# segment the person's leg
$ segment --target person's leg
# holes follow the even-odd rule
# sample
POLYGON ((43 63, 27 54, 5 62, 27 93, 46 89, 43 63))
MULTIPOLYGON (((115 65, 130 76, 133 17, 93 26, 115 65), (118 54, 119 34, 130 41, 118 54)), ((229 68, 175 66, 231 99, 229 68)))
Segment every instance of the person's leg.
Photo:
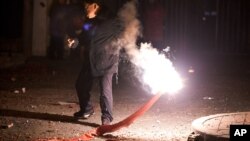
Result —
POLYGON ((90 93, 92 86, 93 80, 93 76, 92 78, 90 67, 88 65, 84 65, 82 68, 80 73, 77 79, 75 87, 76 87, 77 94, 79 101, 80 111, 75 113, 74 115, 75 117, 79 117, 88 118, 90 116, 94 113, 93 106, 91 105, 90 98, 90 93))
POLYGON ((98 79, 100 79, 100 105, 102 114, 101 118, 102 122, 102 124, 109 124, 113 119, 112 113, 113 103, 112 85, 112 80, 113 74, 107 74, 103 76, 102 76, 98 79))

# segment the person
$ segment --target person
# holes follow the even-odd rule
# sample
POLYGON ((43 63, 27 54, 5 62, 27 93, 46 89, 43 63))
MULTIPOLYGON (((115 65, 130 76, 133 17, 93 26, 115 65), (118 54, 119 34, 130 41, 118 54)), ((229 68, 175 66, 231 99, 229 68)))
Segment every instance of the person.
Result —
POLYGON ((85 35, 85 53, 85 57, 83 65, 75 85, 77 94, 79 101, 80 110, 78 112, 74 113, 74 117, 79 118, 87 119, 94 114, 94 108, 91 103, 90 98, 90 93, 94 79, 97 79, 100 89, 100 99, 101 115, 101 119, 102 125, 106 125, 110 124, 113 120, 112 108, 113 108, 112 80, 114 74, 117 73, 118 67, 119 55, 120 47, 114 44, 120 37, 124 27, 121 20, 108 11, 101 1, 97 0, 85 0, 84 4, 87 17, 87 21, 85 21, 83 26, 85 35))
POLYGON ((67 8, 68 10, 66 0, 58 0, 52 5, 50 13, 50 45, 48 49, 48 57, 51 59, 63 59, 64 55, 64 39, 66 34, 65 30, 66 24, 65 24, 66 22, 67 8))

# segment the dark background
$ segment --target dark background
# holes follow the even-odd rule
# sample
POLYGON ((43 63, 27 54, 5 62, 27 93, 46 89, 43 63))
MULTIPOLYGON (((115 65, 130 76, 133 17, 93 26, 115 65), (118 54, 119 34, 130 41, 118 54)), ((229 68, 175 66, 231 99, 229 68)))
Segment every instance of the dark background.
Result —
POLYGON ((0 37, 3 38, 21 38, 22 36, 22 27, 23 19, 22 21, 23 15, 23 1, 21 0, 2 0, 0 5, 0 9, 1 27, 0 37))
MULTIPOLYGON (((153 26, 153 30, 163 31, 163 35, 158 37, 158 38, 162 40, 162 47, 170 46, 176 50, 181 51, 198 51, 222 53, 244 54, 249 53, 250 37, 250 13, 249 15, 250 4, 249 0, 155 0, 155 3, 160 3, 164 11, 160 16, 147 18, 146 12, 151 9, 147 8, 151 5, 150 0, 139 0, 138 5, 139 17, 143 26, 148 23, 153 23, 158 19, 163 19, 162 26, 153 26)), ((0 5, 1 30, 0 35, 1 41, 8 39, 17 39, 23 41, 19 48, 26 46, 24 36, 31 33, 31 29, 27 29, 27 23, 29 28, 32 28, 32 9, 32 0, 1 0, 0 5), (31 12, 23 12, 29 10, 31 12), (24 32, 30 32, 25 34, 24 32), (26 17, 24 21, 24 17, 26 17)), ((126 0, 106 0, 105 2, 113 11, 117 11, 126 0)), ((144 27, 144 29, 148 27, 144 27)))
MULTIPOLYGON (((175 140, 186 139, 191 132, 191 122, 197 118, 218 113, 243 112, 250 110, 250 86, 250 61, 249 57, 250 41, 250 16, 249 12, 250 6, 250 0, 157 0, 164 12, 160 13, 158 9, 151 5, 149 0, 139 0, 138 6, 139 18, 142 22, 144 34, 143 38, 148 38, 149 41, 159 39, 163 46, 169 45, 177 51, 183 53, 183 57, 174 62, 178 71, 184 76, 185 88, 175 97, 163 97, 152 111, 143 117, 140 123, 120 134, 116 140, 144 140, 145 134, 164 140, 168 139, 175 140), (171 135, 163 133, 155 133, 162 130, 171 131, 171 135), (157 38, 150 35, 156 30, 157 38), (152 13, 160 15, 153 17, 148 17, 152 13), (188 73, 189 69, 194 69, 194 73, 188 73), (143 127, 146 132, 139 133, 143 127)), ((35 138, 73 136, 88 130, 91 124, 100 122, 98 114, 88 121, 79 122, 70 124, 73 113, 78 110, 78 105, 71 106, 57 105, 58 101, 78 102, 74 88, 74 84, 82 65, 81 61, 63 60, 49 60, 37 57, 24 58, 13 55, 11 59, 1 60, 0 67, 4 66, 3 61, 7 62, 6 67, 15 66, 7 69, 0 69, 0 111, 0 122, 9 121, 15 124, 11 129, 0 129, 0 139, 15 140, 29 140, 35 138), (22 92, 22 88, 26 88, 26 92, 22 92)), ((29 50, 31 50, 33 19, 33 0, 0 0, 1 14, 0 58, 7 47, 17 47, 7 51, 12 52, 18 51, 29 57, 29 50)), ((125 63, 120 65, 118 85, 114 85, 115 101, 114 112, 117 120, 125 118, 145 102, 149 95, 145 94, 137 80, 133 77, 135 73, 131 67, 125 63)), ((126 0, 106 0, 113 12, 117 11, 126 0)), ((93 93, 96 107, 99 106, 98 97, 98 88, 94 87, 93 93)))

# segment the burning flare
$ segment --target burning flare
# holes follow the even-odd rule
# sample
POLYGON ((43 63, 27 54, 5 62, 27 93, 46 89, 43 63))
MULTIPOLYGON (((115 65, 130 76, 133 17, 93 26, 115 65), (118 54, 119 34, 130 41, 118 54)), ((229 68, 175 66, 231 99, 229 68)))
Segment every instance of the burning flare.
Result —
POLYGON ((140 21, 137 18, 136 1, 127 2, 119 12, 118 17, 124 21, 125 25, 125 30, 122 38, 117 44, 123 47, 126 51, 126 52, 130 57, 131 62, 136 66, 142 75, 142 80, 139 78, 143 84, 145 84, 150 87, 152 94, 160 93, 165 94, 163 93, 173 94, 182 88, 183 84, 181 79, 179 75, 175 70, 170 60, 166 58, 164 54, 159 54, 159 52, 150 45, 152 44, 145 43, 141 43, 140 50, 137 48, 136 41, 137 37, 141 35, 140 31, 141 29, 140 21))
POLYGON ((160 93, 165 94, 163 93, 174 94, 183 87, 182 79, 175 69, 171 61, 163 54, 159 54, 159 53, 156 49, 152 48, 151 44, 149 43, 142 43, 139 51, 136 56, 133 57, 132 61, 136 66, 140 68, 142 75, 142 82, 150 87, 151 91, 153 94, 160 93))

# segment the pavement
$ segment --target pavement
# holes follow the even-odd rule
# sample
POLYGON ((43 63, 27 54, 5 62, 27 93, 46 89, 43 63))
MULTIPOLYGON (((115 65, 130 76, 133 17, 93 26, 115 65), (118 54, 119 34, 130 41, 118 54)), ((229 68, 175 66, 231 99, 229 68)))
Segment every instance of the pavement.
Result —
MULTIPOLYGON (((97 83, 93 86, 91 99, 95 108, 95 114, 87 120, 76 120, 72 117, 73 113, 79 110, 74 84, 81 67, 81 61, 69 59, 59 60, 49 60, 43 57, 32 57, 27 59, 24 63, 9 67, 0 69, 0 141, 26 141, 38 139, 55 138, 66 139, 79 136, 85 132, 99 126, 101 122, 100 117, 99 94, 97 83)), ((173 96, 163 95, 150 110, 128 127, 112 133, 93 139, 100 141, 106 140, 131 141, 187 141, 189 135, 194 131, 191 125, 195 119, 206 116, 223 113, 231 113, 246 112, 250 111, 250 90, 249 86, 250 82, 250 57, 246 55, 197 54, 192 54, 180 56, 175 62, 176 67, 183 77, 185 86, 179 93, 173 96), (195 71, 192 73, 187 72, 191 67, 195 71)), ((114 101, 114 123, 118 122, 130 115, 153 96, 136 80, 133 74, 132 68, 125 64, 121 64, 119 74, 119 83, 113 85, 114 101)))
MULTIPOLYGON (((245 129, 244 125, 246 125, 250 126, 250 112, 237 112, 235 113, 224 113, 218 114, 202 117, 197 119, 192 122, 192 126, 195 134, 199 134, 201 139, 202 138, 207 140, 216 141, 226 141, 230 139, 230 133, 233 128, 231 129, 231 125, 237 125, 239 128, 240 126, 244 129, 245 129)), ((241 137, 243 136, 238 136, 241 137)), ((240 139, 242 138, 237 138, 240 139)))

